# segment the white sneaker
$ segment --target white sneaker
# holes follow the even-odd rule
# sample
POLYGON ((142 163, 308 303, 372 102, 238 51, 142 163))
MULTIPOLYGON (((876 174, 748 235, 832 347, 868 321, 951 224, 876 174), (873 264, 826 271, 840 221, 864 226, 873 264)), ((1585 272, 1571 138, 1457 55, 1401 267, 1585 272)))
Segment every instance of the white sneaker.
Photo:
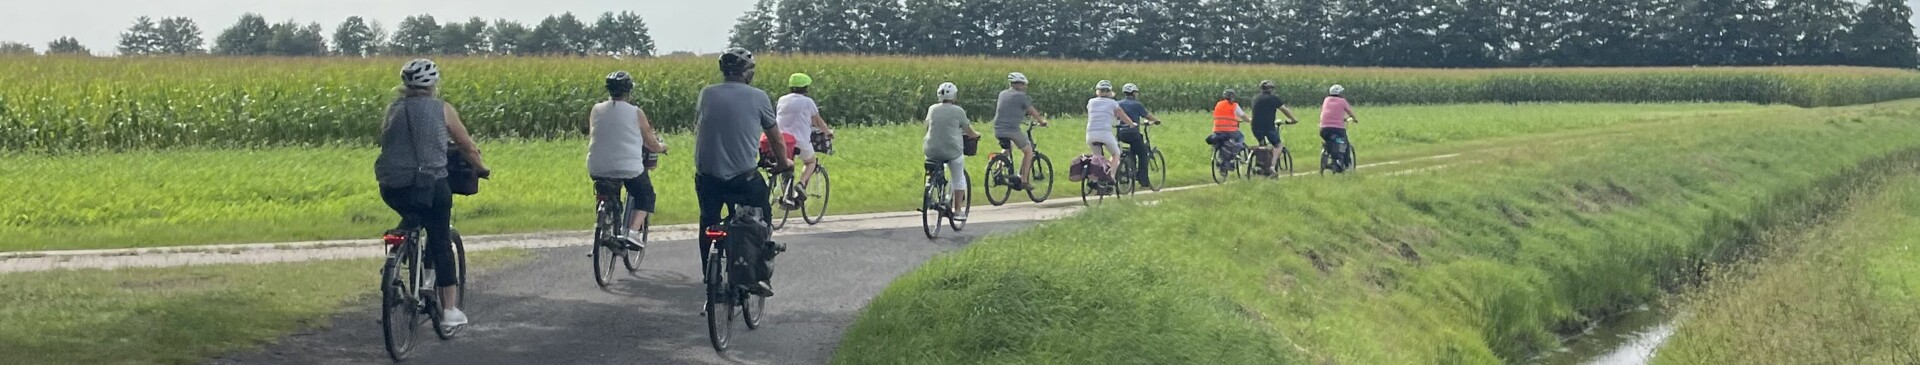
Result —
POLYGON ((953 215, 952 220, 964 222, 968 220, 968 213, 963 211, 964 212, 958 212, 953 215))
POLYGON ((442 325, 449 328, 464 325, 468 323, 469 319, 463 312, 456 308, 457 309, 449 309, 444 311, 442 321, 442 325))

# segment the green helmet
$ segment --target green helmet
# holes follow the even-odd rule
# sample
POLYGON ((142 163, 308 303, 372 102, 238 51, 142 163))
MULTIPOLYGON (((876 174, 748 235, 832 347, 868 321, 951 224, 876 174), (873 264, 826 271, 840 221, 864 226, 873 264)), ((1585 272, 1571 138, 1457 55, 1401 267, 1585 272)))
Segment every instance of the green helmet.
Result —
POLYGON ((812 78, 808 75, 803 73, 795 73, 790 76, 789 81, 789 86, 797 88, 802 87, 809 87, 813 82, 812 78))

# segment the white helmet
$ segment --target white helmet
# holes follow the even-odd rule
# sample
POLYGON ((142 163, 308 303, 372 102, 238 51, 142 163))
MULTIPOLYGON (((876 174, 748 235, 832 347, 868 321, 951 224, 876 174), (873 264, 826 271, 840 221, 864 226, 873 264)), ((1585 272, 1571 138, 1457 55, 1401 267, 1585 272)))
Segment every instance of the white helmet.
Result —
POLYGON ((1101 80, 1096 84, 1095 91, 1112 91, 1113 87, 1112 83, 1108 80, 1101 80))
POLYGON ((1339 95, 1343 95, 1345 89, 1343 86, 1336 84, 1331 87, 1328 94, 1337 96, 1339 95))
POLYGON ((936 92, 939 100, 944 101, 957 100, 958 89, 956 85, 950 82, 939 85, 936 92))
POLYGON ((430 88, 436 86, 440 78, 440 74, 437 67, 432 61, 423 58, 413 60, 404 65, 401 73, 401 77, 404 85, 411 87, 422 88, 430 88))
POLYGON ((1028 83, 1029 79, 1023 73, 1017 72, 1012 72, 1007 77, 1009 83, 1028 83))
POLYGON ((1132 83, 1129 83, 1122 86, 1121 90, 1125 93, 1130 94, 1139 93, 1140 89, 1137 85, 1132 83))

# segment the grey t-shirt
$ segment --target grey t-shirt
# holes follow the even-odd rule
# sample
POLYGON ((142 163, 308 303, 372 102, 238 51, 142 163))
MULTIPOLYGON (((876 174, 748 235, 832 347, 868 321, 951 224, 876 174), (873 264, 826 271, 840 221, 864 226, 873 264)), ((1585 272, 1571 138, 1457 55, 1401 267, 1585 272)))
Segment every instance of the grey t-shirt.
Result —
POLYGON ((923 152, 927 159, 945 162, 963 156, 962 140, 965 126, 970 122, 963 108, 954 104, 941 103, 933 105, 928 110, 927 121, 929 128, 924 140, 923 152))
POLYGON ((376 180, 382 188, 398 188, 417 187, 448 176, 447 164, 449 137, 445 112, 446 103, 434 97, 418 96, 404 98, 393 102, 388 109, 387 119, 382 126, 380 138, 380 152, 375 161, 376 180))
POLYGON ((999 93, 994 123, 993 123, 996 135, 1013 134, 1021 134, 1023 123, 1027 116, 1027 111, 1032 105, 1032 101, 1028 93, 1010 88, 999 93))
POLYGON ((775 110, 769 96, 763 91, 746 84, 730 82, 707 87, 701 93, 697 103, 698 115, 694 156, 697 173, 717 178, 729 178, 753 171, 758 166, 759 152, 759 138, 765 130, 776 127, 775 110))

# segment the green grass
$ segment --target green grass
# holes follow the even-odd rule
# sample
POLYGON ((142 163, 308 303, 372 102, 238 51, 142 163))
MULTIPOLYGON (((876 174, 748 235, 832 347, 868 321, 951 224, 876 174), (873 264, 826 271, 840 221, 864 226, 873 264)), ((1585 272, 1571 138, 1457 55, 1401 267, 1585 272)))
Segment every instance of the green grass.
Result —
MULTIPOLYGON (((0 200, 0 251, 141 247, 370 237, 393 224, 393 214, 379 200, 370 172, 374 149, 341 147, 247 149, 185 149, 80 155, 0 154, 0 186, 8 187, 10 199, 0 200)), ((1606 126, 1676 124, 1695 117, 1722 115, 1767 115, 1793 112, 1798 108, 1736 104, 1478 104, 1470 105, 1361 108, 1366 122, 1352 127, 1363 164, 1435 153, 1440 146, 1513 143, 1549 133, 1582 133, 1606 126)), ((481 142, 495 175, 479 196, 456 198, 456 222, 466 233, 475 234, 589 228, 593 198, 584 170, 584 140, 527 141, 490 140, 481 142)), ((920 174, 920 126, 840 127, 839 155, 823 157, 833 176, 832 214, 910 210, 918 202, 920 174)), ((1205 137, 1210 129, 1206 115, 1170 114, 1154 133, 1156 144, 1168 156, 1171 182, 1176 185, 1208 183, 1205 137)), ((669 137, 672 150, 655 176, 662 224, 691 222, 697 214, 690 184, 691 139, 684 134, 669 137)), ((1054 127, 1035 130, 1043 152, 1049 153, 1063 173, 1069 157, 1083 153, 1084 118, 1058 118, 1054 127)), ((1316 128, 1290 126, 1282 131, 1296 149, 1297 169, 1313 171, 1319 151, 1316 128)), ((1061 180, 1054 199, 1076 198, 1079 189, 1061 180)), ((985 154, 968 159, 969 169, 977 174, 985 168, 985 154)), ((1317 111, 1302 108, 1300 115, 1317 115, 1317 111)))
MULTIPOLYGON (((264 265, 232 265, 104 270, 68 270, 0 275, 0 358, 11 364, 190 364, 203 362, 206 358, 262 345, 298 328, 328 325, 330 316, 343 310, 378 311, 370 302, 363 308, 348 305, 375 292, 380 262, 373 260, 338 260, 264 265)), ((521 250, 479 252, 470 257, 477 271, 503 266, 521 259, 521 250)))
POLYGON ((1683 278, 1684 270, 1752 243, 1742 238, 1793 217, 1821 214, 1835 180, 1886 173, 1883 155, 1913 159, 1920 144, 1920 100, 1859 107, 1697 116, 1656 124, 1625 124, 1580 134, 1534 137, 1467 152, 1443 171, 1400 176, 1364 175, 1292 180, 1168 194, 1153 205, 1112 204, 1016 234, 987 238, 956 253, 944 255, 897 280, 873 302, 849 330, 835 355, 837 364, 1163 363, 1470 364, 1517 362, 1558 346, 1557 332, 1576 330, 1595 317, 1653 300, 1683 278))
POLYGON ((1776 238, 1768 258, 1726 270, 1703 289, 1689 295, 1679 309, 1685 313, 1670 341, 1660 349, 1655 364, 1914 364, 1920 358, 1920 278, 1920 178, 1909 175, 1879 192, 1853 202, 1851 212, 1810 234, 1776 238))

